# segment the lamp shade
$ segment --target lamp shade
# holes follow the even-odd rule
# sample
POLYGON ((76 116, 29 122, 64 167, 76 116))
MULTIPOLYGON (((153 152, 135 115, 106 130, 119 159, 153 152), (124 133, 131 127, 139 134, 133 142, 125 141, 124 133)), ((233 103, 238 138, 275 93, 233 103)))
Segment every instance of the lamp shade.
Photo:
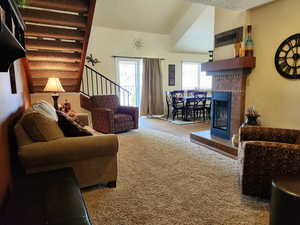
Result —
POLYGON ((48 78, 47 84, 46 85, 44 89, 45 92, 65 92, 64 88, 62 86, 59 78, 48 78))

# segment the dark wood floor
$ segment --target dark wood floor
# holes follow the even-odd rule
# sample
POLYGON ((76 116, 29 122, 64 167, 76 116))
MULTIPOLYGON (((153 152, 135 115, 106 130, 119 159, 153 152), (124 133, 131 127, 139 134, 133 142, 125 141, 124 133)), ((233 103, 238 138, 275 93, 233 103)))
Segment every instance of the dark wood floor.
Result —
POLYGON ((204 122, 192 124, 184 125, 177 125, 162 119, 156 118, 151 119, 142 117, 140 120, 140 128, 147 128, 156 130, 169 133, 180 137, 185 137, 189 138, 191 133, 197 131, 201 131, 210 129, 210 125, 209 122, 204 122))

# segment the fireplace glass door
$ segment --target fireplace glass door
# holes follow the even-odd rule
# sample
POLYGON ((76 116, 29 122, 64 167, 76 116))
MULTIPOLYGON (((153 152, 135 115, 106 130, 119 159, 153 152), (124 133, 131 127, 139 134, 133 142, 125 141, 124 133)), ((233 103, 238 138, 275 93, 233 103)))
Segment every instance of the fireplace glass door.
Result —
POLYGON ((228 102, 224 101, 214 101, 215 111, 215 120, 213 121, 214 123, 214 128, 225 130, 229 129, 228 128, 228 102))
POLYGON ((232 93, 230 92, 213 92, 212 101, 212 114, 211 133, 214 137, 215 136, 226 139, 230 139, 231 127, 231 101, 232 93))

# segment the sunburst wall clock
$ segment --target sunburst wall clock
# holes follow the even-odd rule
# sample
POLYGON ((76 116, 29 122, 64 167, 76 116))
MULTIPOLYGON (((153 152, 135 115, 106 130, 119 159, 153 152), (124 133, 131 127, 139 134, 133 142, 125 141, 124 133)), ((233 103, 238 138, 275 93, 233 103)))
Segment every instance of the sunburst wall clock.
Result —
POLYGON ((281 43, 275 55, 275 64, 276 68, 280 75, 281 75, 286 78, 291 79, 300 79, 300 33, 291 36, 281 43))

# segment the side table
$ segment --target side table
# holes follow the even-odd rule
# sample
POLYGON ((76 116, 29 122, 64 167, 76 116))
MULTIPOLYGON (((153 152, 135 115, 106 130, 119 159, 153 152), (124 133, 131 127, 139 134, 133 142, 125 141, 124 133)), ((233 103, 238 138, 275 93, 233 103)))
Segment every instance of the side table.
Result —
POLYGON ((270 212, 270 225, 295 225, 300 223, 300 215, 299 211, 300 205, 300 176, 287 176, 285 177, 279 177, 273 180, 272 185, 272 192, 270 212))
POLYGON ((87 113, 79 113, 71 111, 66 114, 71 118, 73 118, 71 119, 78 122, 83 126, 88 126, 90 125, 89 114, 87 113))
POLYGON ((76 116, 82 125, 86 126, 90 126, 88 125, 90 124, 89 117, 88 113, 76 113, 76 116))

